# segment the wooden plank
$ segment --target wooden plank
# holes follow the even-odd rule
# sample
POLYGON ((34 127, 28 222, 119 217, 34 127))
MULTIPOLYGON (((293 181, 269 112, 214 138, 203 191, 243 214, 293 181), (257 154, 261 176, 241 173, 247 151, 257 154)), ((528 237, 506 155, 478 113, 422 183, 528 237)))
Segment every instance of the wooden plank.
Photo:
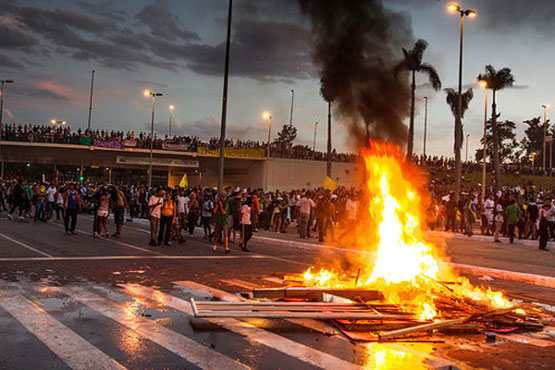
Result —
POLYGON ((388 339, 417 332, 426 331, 436 329, 446 328, 450 326, 455 324, 459 324, 472 318, 472 316, 468 316, 466 317, 432 323, 413 326, 411 327, 392 331, 385 333, 379 334, 380 339, 388 339))
POLYGON ((288 298, 307 299, 312 299, 321 300, 323 296, 323 293, 331 294, 350 299, 354 299, 359 296, 363 301, 382 300, 385 298, 380 291, 361 289, 338 289, 316 288, 292 287, 288 287, 286 288, 267 288, 253 289, 253 297, 256 298, 284 299, 288 298))

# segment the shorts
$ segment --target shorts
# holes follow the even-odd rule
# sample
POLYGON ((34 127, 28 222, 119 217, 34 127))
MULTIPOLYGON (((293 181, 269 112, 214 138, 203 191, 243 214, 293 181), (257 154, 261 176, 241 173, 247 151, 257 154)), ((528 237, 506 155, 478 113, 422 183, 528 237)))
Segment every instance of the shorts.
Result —
POLYGON ((116 225, 122 225, 124 222, 124 208, 118 207, 117 206, 114 210, 114 221, 116 225))
POLYGON ((108 211, 104 210, 98 210, 97 212, 97 216, 100 217, 107 217, 108 215, 108 211))

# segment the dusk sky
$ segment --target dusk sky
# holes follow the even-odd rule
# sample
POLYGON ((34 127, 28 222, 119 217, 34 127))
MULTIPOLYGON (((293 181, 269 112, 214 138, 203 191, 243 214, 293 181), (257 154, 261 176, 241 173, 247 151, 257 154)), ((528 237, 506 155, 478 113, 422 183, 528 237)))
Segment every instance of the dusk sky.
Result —
MULTIPOLYGON (((0 79, 12 79, 17 82, 7 86, 4 122, 45 124, 52 118, 65 119, 73 129, 86 127, 91 70, 96 69, 92 128, 147 131, 150 125, 150 101, 141 94, 146 87, 165 94, 157 101, 156 130, 159 135, 167 133, 168 105, 175 105, 173 133, 198 136, 204 139, 219 135, 227 9, 227 0, 65 1, 0 0, 0 79)), ((303 16, 295 0, 234 0, 228 114, 228 136, 234 138, 264 140, 267 136, 267 124, 261 116, 265 109, 273 113, 273 137, 282 124, 289 121, 291 89, 295 89, 295 107, 293 121, 298 130, 298 143, 312 145, 314 122, 319 121, 317 150, 325 150, 326 104, 319 94, 320 85, 317 65, 311 59, 312 43, 309 20, 303 16)), ((465 19, 465 30, 463 84, 474 86, 474 98, 464 120, 465 135, 470 133, 469 156, 478 147, 483 125, 483 91, 476 83, 476 77, 488 63, 497 68, 510 67, 515 75, 515 87, 497 94, 501 119, 511 119, 517 123, 517 137, 520 142, 524 129, 523 120, 541 115, 543 103, 555 103, 553 64, 555 53, 552 43, 555 26, 555 2, 538 0, 475 0, 459 2, 462 7, 476 9, 478 17, 465 19)), ((412 25, 413 40, 423 38, 430 44, 423 59, 437 68, 444 87, 456 87, 458 64, 459 17, 446 11, 447 0, 390 0, 383 3, 390 10, 403 13, 412 25)), ((445 101, 445 93, 430 90, 425 75, 418 75, 415 153, 422 153, 423 96, 429 96, 429 121, 428 154, 452 156, 454 119, 445 101)), ((334 146, 339 151, 354 150, 342 117, 336 116, 333 129, 334 146)))

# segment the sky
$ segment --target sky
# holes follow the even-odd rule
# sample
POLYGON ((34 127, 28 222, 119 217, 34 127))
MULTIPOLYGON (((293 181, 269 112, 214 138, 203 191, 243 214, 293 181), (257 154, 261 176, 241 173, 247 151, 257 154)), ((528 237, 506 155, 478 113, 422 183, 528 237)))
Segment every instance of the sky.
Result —
MULTIPOLYGON (((0 0, 0 79, 14 79, 15 83, 6 86, 4 122, 47 124, 52 119, 64 119, 74 129, 87 126, 91 72, 95 70, 92 128, 140 132, 150 129, 151 101, 142 95, 146 88, 163 94, 156 102, 155 128, 159 136, 168 131, 169 105, 174 104, 172 127, 173 134, 200 136, 204 139, 219 136, 222 99, 224 56, 228 2, 224 0, 139 0, 132 1, 82 0, 0 0)), ((272 138, 290 118, 291 90, 295 91, 293 122, 298 131, 297 143, 312 146, 315 123, 318 121, 316 149, 324 152, 326 145, 327 104, 320 96, 319 66, 312 60, 313 40, 310 21, 301 12, 296 0, 234 0, 233 12, 227 129, 228 137, 266 141, 268 126, 262 115, 265 110, 272 113, 272 138)), ((513 70, 516 86, 498 93, 498 109, 502 118, 517 122, 517 139, 521 140, 525 126, 522 121, 542 114, 541 104, 555 102, 555 76, 552 65, 555 55, 552 39, 555 26, 555 2, 538 0, 470 0, 459 2, 462 7, 475 9, 479 16, 465 19, 463 65, 463 85, 474 89, 474 96, 464 120, 465 135, 469 134, 469 158, 479 146, 483 128, 484 92, 476 83, 476 77, 488 63, 499 69, 507 66, 513 70)), ((423 59, 438 70, 443 87, 456 88, 458 77, 459 16, 446 11, 447 0, 385 0, 384 7, 406 18, 412 29, 412 42, 421 38, 429 43, 423 59)), ((425 75, 417 75, 415 131, 415 153, 422 153, 424 116, 424 96, 429 97, 427 154, 452 156, 454 119, 445 101, 445 92, 432 91, 425 75)), ((333 124, 333 146, 340 152, 356 150, 345 119, 334 113, 333 124)))

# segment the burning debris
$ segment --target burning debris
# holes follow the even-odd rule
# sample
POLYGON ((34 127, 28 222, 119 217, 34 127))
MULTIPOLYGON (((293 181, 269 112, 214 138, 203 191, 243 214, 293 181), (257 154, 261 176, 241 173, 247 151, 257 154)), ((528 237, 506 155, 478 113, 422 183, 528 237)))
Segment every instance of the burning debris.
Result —
POLYGON ((285 276, 283 282, 286 288, 253 290, 251 301, 235 303, 225 302, 192 302, 197 317, 273 318, 308 318, 329 320, 351 339, 372 341, 397 339, 433 331, 491 331, 508 332, 521 329, 538 330, 543 329, 542 314, 535 309, 515 304, 501 293, 473 286, 467 278, 458 275, 443 263, 435 246, 425 240, 422 225, 426 193, 418 188, 420 181, 418 171, 407 162, 397 146, 372 141, 363 154, 367 176, 366 186, 367 204, 365 214, 360 217, 360 229, 364 230, 366 250, 375 253, 375 260, 369 252, 367 261, 357 261, 364 266, 354 275, 321 268, 310 268, 302 274, 285 276))

